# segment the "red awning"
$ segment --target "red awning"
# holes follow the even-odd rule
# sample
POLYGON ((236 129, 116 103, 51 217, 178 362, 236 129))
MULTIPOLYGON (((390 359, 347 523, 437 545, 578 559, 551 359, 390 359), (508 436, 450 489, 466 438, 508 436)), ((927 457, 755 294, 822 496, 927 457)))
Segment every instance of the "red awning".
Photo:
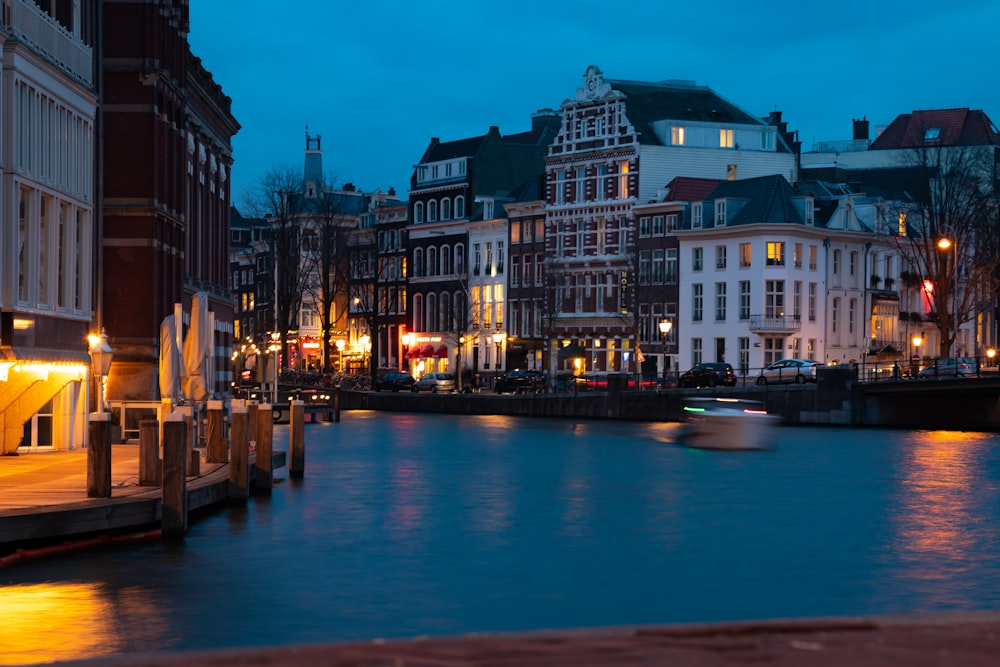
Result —
POLYGON ((434 354, 434 358, 448 358, 448 351, 446 346, 443 345, 438 348, 434 354))
POLYGON ((408 350, 406 355, 406 359, 414 359, 420 357, 420 349, 417 347, 413 347, 408 350))
POLYGON ((420 354, 420 358, 428 358, 433 357, 434 353, 434 349, 432 345, 427 345, 421 349, 420 354))

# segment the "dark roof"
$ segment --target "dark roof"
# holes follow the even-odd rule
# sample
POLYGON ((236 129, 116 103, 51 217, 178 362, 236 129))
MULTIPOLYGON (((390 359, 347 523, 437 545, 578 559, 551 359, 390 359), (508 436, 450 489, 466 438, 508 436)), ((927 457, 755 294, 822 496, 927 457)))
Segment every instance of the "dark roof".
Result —
POLYGON ((869 150, 880 150, 919 147, 930 145, 953 146, 969 146, 1000 145, 1000 135, 996 127, 983 111, 964 108, 916 111, 898 116, 890 125, 883 130, 871 145, 869 150), (938 132, 935 137, 927 137, 927 131, 937 128, 938 132))
POLYGON ((732 104, 707 87, 684 81, 667 81, 656 83, 608 80, 613 89, 626 95, 626 114, 639 135, 640 144, 663 145, 651 128, 651 123, 663 120, 693 121, 747 125, 766 125, 760 119, 732 104))
POLYGON ((735 214, 730 213, 727 226, 763 223, 779 223, 804 224, 804 220, 791 199, 797 195, 790 184, 782 175, 771 175, 748 179, 721 182, 708 199, 724 199, 743 200, 743 204, 735 214))
POLYGON ((431 143, 420 162, 424 163, 437 162, 460 157, 475 156, 489 135, 480 136, 447 142, 440 142, 436 137, 431 139, 431 143))
POLYGON ((691 177, 679 176, 672 179, 667 185, 667 194, 662 201, 668 202, 673 201, 692 202, 703 201, 724 181, 720 179, 697 178, 691 177))

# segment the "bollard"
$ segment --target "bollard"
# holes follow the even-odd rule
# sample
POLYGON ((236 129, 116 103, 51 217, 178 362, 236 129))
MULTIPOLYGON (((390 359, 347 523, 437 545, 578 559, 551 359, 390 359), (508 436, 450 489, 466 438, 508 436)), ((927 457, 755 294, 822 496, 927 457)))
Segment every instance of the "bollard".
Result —
POLYGON ((268 495, 272 494, 273 476, 273 416, 270 404, 260 404, 257 411, 257 429, 255 439, 257 444, 254 481, 255 492, 260 492, 268 495))
POLYGON ((160 425, 158 420, 153 417, 141 418, 139 425, 139 486, 159 486, 161 482, 161 465, 159 451, 159 439, 160 425))
POLYGON ((187 493, 186 484, 189 443, 189 430, 186 416, 176 412, 165 416, 163 426, 164 436, 163 449, 164 453, 163 468, 161 526, 164 539, 173 540, 182 540, 187 528, 187 493))
POLYGON ((90 413, 89 419, 87 469, 87 496, 95 498, 106 498, 111 496, 111 414, 106 412, 90 413))
POLYGON ((334 414, 334 422, 340 422, 340 387, 336 386, 333 392, 334 414))
POLYGON ((224 463, 228 461, 228 454, 223 432, 224 415, 223 411, 224 405, 221 400, 209 400, 208 405, 207 422, 206 427, 207 431, 206 438, 207 445, 206 462, 213 463, 224 463))
POLYGON ((248 464, 249 456, 248 425, 249 419, 248 408, 244 405, 233 405, 231 411, 230 442, 230 478, 228 498, 238 503, 246 504, 249 494, 249 469, 248 464))
POLYGON ((304 402, 300 400, 292 400, 290 410, 290 458, 289 473, 291 477, 302 477, 304 473, 304 402))

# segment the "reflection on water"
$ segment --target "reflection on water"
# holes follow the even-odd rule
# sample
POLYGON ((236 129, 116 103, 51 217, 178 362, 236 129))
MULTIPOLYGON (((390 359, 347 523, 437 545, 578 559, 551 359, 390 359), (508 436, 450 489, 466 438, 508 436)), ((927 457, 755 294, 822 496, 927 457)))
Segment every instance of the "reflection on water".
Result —
POLYGON ((894 549, 900 564, 899 577, 911 579, 923 594, 942 604, 961 606, 972 602, 976 592, 961 584, 967 572, 977 567, 981 558, 998 540, 998 526, 988 519, 991 508, 983 506, 982 488, 996 488, 997 481, 986 467, 988 448, 997 446, 995 437, 986 434, 942 431, 914 433, 910 446, 901 454, 900 477, 896 491, 897 496, 890 519, 897 542, 894 549))
MULTIPOLYGON (((338 424, 313 424, 307 432, 306 472, 302 480, 282 480, 271 495, 193 523, 183 545, 142 544, 26 563, 0 571, 0 663, 78 659, 165 649, 193 649, 559 628, 1000 608, 1000 436, 991 434, 792 427, 780 428, 778 448, 769 452, 708 452, 675 445, 676 425, 496 417, 348 412, 338 424)), ((275 444, 287 443, 287 427, 277 428, 275 444)))
POLYGON ((156 608, 145 591, 137 588, 116 591, 97 583, 45 583, 0 587, 3 617, 0 621, 0 664, 29 664, 114 655, 128 652, 136 646, 168 645, 162 620, 157 618, 156 608))

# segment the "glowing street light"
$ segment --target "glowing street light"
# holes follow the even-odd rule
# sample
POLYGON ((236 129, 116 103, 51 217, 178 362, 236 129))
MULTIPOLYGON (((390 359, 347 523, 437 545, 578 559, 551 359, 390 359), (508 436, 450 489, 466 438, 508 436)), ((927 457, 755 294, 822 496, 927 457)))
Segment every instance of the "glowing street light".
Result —
POLYGON ((664 386, 665 386, 667 370, 667 339, 672 327, 672 322, 668 319, 663 319, 658 324, 659 330, 663 339, 663 374, 664 386))
POLYGON ((99 334, 90 334, 88 337, 89 351, 92 361, 93 373, 97 382, 100 413, 106 412, 106 382, 109 374, 113 356, 113 351, 108 342, 108 338, 103 327, 99 334))
POLYGON ((953 356, 957 356, 958 318, 958 269, 957 244, 948 238, 941 238, 937 243, 937 247, 944 252, 952 251, 953 255, 953 272, 951 284, 953 307, 952 312, 953 326, 954 334, 952 344, 954 352, 953 356))

